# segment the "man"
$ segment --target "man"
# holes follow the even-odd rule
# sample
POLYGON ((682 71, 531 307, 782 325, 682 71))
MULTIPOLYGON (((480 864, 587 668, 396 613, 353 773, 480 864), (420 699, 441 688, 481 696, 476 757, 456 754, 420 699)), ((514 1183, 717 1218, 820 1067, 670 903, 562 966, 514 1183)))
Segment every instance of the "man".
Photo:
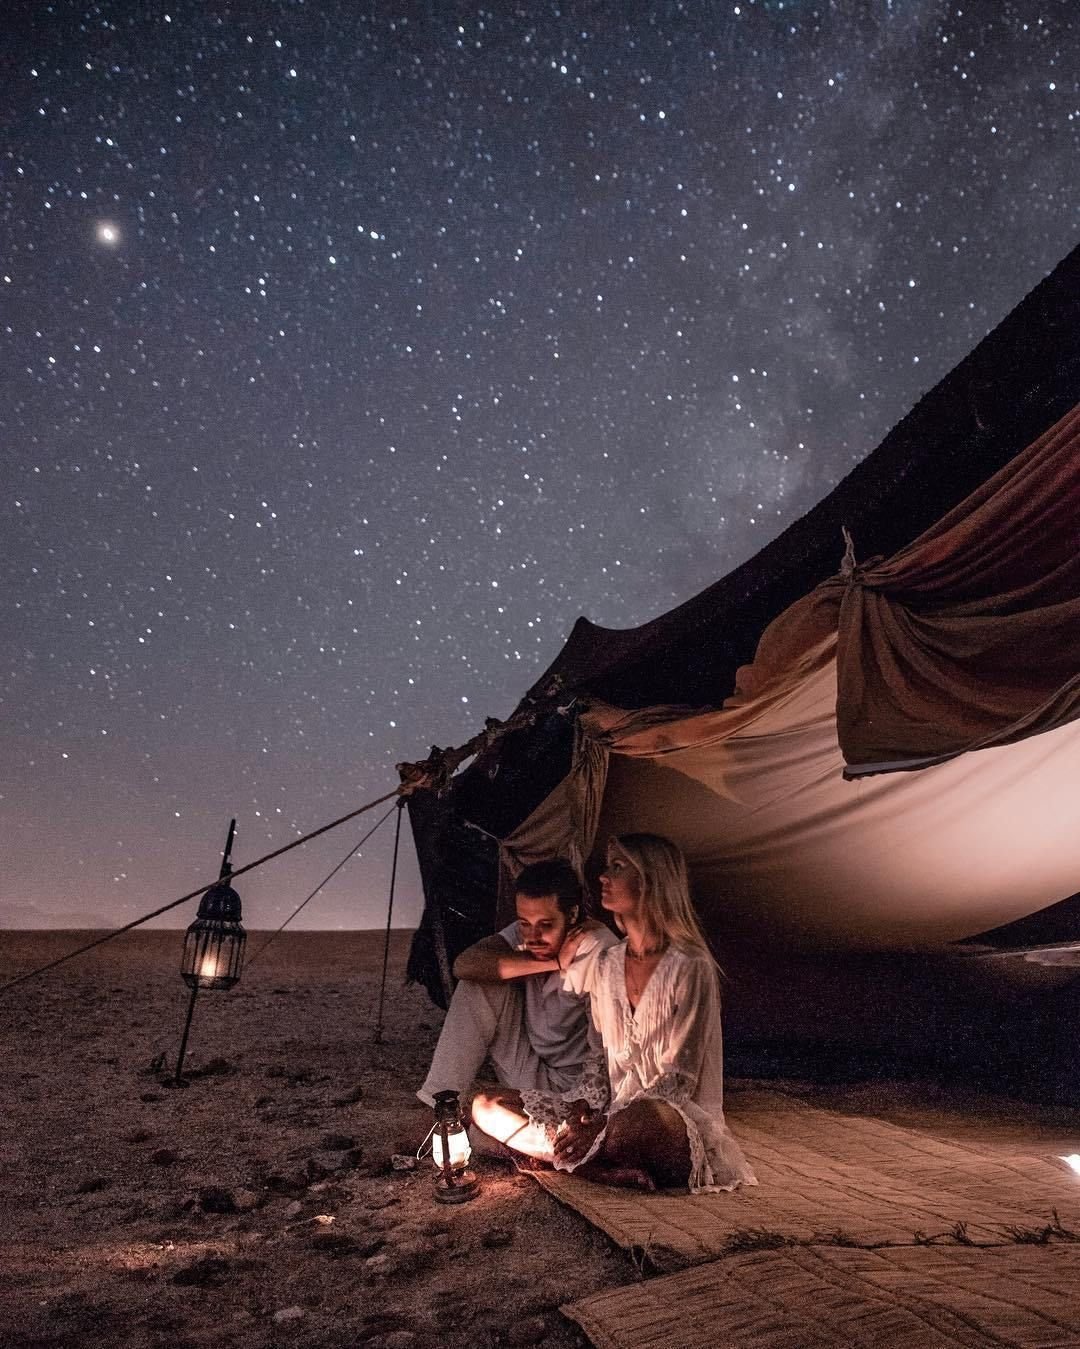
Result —
POLYGON ((587 996, 565 992, 558 967, 558 953, 570 932, 583 932, 573 959, 588 959, 597 948, 613 944, 617 939, 607 926, 584 917, 582 886, 573 867, 565 860, 555 859, 526 866, 515 881, 516 920, 498 933, 474 944, 459 955, 453 969, 459 981, 450 1003, 428 1075, 417 1096, 430 1106, 439 1090, 468 1091, 485 1059, 490 1059, 501 1084, 519 1091, 536 1089, 576 1096, 592 1037, 587 996))

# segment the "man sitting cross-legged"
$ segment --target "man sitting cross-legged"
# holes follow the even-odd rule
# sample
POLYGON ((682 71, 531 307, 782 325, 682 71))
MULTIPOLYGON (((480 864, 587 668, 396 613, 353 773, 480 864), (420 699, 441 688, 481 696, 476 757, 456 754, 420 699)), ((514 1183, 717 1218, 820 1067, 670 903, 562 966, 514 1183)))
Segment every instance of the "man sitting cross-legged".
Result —
POLYGON ((435 1093, 446 1089, 466 1093, 485 1059, 490 1059, 500 1083, 518 1091, 538 1090, 575 1096, 587 1065, 596 1068, 598 1044, 590 1023, 588 997, 565 991, 558 967, 558 953, 570 932, 582 932, 574 957, 583 959, 618 940, 608 927, 584 916, 582 885, 569 862, 557 858, 527 866, 515 880, 516 920, 498 933, 476 943, 457 956, 453 971, 459 981, 450 1003, 428 1075, 416 1096, 433 1105, 435 1093))

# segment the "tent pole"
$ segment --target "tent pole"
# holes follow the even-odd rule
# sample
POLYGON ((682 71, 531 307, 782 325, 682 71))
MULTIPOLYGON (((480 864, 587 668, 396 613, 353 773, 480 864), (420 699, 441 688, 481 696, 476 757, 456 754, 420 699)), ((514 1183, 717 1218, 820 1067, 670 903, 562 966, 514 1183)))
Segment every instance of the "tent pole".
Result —
POLYGON ((430 905, 431 915, 431 931, 447 1008, 453 995, 454 985, 446 943, 445 933, 439 901, 435 899, 430 905))
POLYGON ((183 1078, 182 1073, 190 1029, 200 984, 196 981, 192 988, 175 1071, 173 1079, 167 1085, 181 1087, 188 1085, 183 1078))
POLYGON ((392 916, 399 851, 402 811, 406 803, 406 798, 402 796, 397 799, 397 814, 394 846, 382 964, 381 980, 376 1024, 373 1037, 375 1043, 382 1043, 384 1003, 389 954, 392 916))

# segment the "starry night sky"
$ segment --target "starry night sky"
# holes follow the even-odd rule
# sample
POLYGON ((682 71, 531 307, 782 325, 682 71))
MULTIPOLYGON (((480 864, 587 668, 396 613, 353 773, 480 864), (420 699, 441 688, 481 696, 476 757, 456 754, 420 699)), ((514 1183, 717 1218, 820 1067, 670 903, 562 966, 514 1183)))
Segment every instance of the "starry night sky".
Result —
MULTIPOLYGON (((6 15, 5 133, 0 144, 0 452, 3 456, 0 759, 0 924, 122 923, 213 876, 230 814, 238 815, 237 866, 396 785, 395 763, 468 738, 487 715, 504 716, 556 653, 578 613, 610 626, 638 625, 714 580, 811 506, 1062 257, 1080 236, 1080 12, 1070 0, 874 0, 498 5, 289 2, 56 2, 6 15)), ((240 883, 249 927, 275 926, 358 840, 370 816, 240 883)), ((305 911, 300 926, 376 926, 383 921, 393 820, 305 911)), ((410 844, 394 923, 415 922, 421 901, 410 844)))

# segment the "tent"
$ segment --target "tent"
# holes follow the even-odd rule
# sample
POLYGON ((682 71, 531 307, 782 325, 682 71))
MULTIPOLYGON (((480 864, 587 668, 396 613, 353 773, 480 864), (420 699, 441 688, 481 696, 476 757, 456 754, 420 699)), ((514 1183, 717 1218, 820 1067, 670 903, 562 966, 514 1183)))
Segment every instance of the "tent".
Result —
POLYGON ((1008 1000, 999 969, 975 976, 969 938, 1029 918, 1076 891, 1080 863, 1080 247, 1074 251, 823 500, 746 563, 679 607, 633 630, 610 631, 580 618, 551 666, 526 695, 508 732, 496 726, 479 756, 438 791, 417 791, 409 801, 426 899, 408 970, 442 1003, 455 951, 494 927, 505 912, 511 876, 526 862, 556 853, 591 871, 610 833, 641 828, 671 835, 688 854, 695 897, 725 967, 735 971, 729 1003, 745 1043, 844 1035, 896 1049, 896 1037, 874 1038, 874 991, 891 979, 897 996, 924 1002, 934 987, 965 988, 970 1011, 1008 1000))

